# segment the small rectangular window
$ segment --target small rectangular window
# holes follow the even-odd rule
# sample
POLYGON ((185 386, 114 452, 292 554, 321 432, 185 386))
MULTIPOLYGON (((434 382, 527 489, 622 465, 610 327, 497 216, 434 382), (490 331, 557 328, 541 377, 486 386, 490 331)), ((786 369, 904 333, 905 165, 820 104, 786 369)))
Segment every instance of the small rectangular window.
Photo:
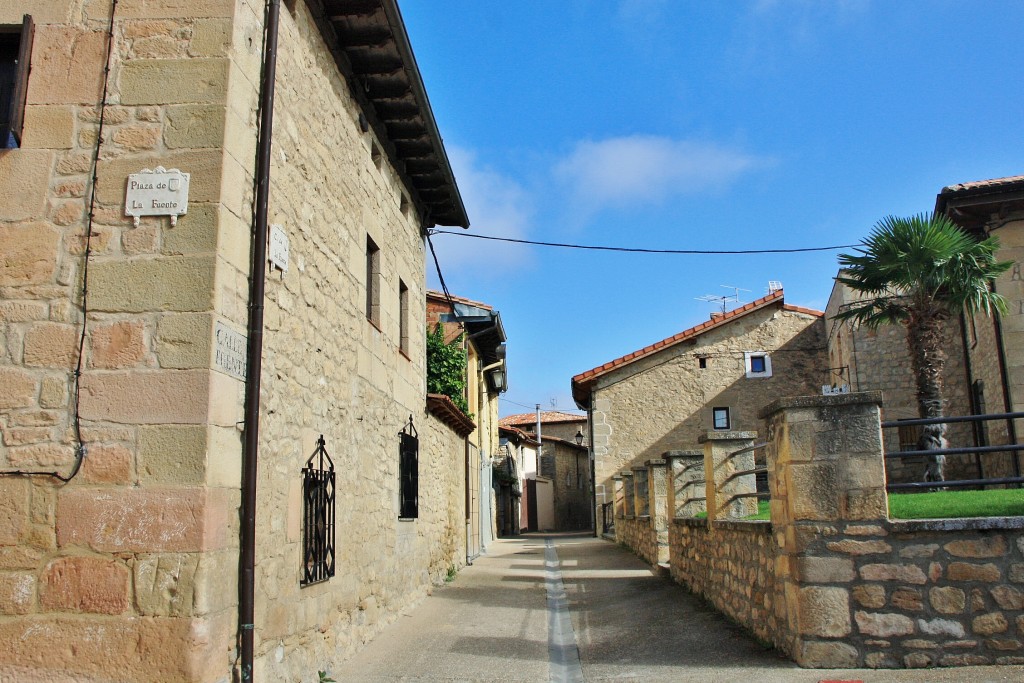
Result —
POLYGON ((772 368, 770 356, 765 352, 745 352, 744 355, 746 378, 772 377, 772 368))
POLYGON ((713 426, 715 430, 727 430, 731 429, 730 411, 729 407, 715 407, 713 410, 713 426))
POLYGON ((34 28, 34 24, 30 15, 24 15, 21 25, 0 26, 0 148, 16 148, 21 146, 26 98, 27 93, 34 28))
POLYGON ((409 306, 409 292, 408 288, 402 280, 399 280, 399 349, 407 358, 409 355, 409 317, 410 313, 409 306))
POLYGON ((400 433, 400 451, 399 474, 400 496, 400 509, 399 518, 404 519, 414 519, 418 517, 418 435, 414 426, 412 416, 410 416, 408 424, 400 433))
POLYGON ((380 324, 380 250, 371 238, 367 235, 366 258, 366 318, 379 328, 380 324))
POLYGON ((707 366, 707 358, 705 357, 699 357, 698 360, 699 368, 704 370, 707 366))

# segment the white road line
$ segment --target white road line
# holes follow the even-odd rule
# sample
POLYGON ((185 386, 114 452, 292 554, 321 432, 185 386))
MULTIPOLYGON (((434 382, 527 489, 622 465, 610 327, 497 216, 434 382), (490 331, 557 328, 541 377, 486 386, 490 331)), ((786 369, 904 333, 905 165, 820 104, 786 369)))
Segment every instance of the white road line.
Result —
POLYGON ((547 597, 548 619, 549 679, 550 683, 583 683, 584 681, 577 643, 568 609, 567 597, 562 580, 558 557, 552 539, 546 540, 545 555, 545 581, 547 597))

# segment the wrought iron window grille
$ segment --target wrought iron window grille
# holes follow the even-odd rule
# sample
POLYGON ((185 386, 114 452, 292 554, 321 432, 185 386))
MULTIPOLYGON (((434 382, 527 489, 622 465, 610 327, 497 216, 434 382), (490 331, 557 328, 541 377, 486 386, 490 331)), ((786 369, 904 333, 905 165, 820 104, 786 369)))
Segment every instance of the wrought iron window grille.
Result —
POLYGON ((410 415, 408 423, 399 433, 400 439, 399 481, 400 487, 400 519, 416 519, 418 515, 418 434, 415 428, 412 415, 410 415))
POLYGON ((335 543, 335 514, 336 490, 334 465, 326 450, 324 436, 320 435, 315 450, 302 469, 303 483, 303 565, 300 585, 305 586, 326 581, 335 575, 336 548, 335 543))

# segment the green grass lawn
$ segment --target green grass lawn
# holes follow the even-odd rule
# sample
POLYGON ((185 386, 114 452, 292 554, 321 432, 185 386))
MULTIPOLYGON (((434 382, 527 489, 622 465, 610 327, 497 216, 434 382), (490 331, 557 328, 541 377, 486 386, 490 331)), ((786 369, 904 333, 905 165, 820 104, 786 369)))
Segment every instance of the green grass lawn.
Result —
POLYGON ((1001 489, 980 491, 940 491, 911 494, 889 494, 890 519, 919 519, 1010 516, 1024 516, 1024 489, 1001 489))
MULTIPOLYGON (((1024 516, 1024 489, 1000 489, 981 491, 941 491, 921 493, 889 494, 890 519, 921 519, 983 517, 1024 516)), ((745 518, 749 520, 770 520, 769 501, 760 500, 758 514, 745 518)), ((700 513, 697 517, 706 519, 706 513, 700 513)))

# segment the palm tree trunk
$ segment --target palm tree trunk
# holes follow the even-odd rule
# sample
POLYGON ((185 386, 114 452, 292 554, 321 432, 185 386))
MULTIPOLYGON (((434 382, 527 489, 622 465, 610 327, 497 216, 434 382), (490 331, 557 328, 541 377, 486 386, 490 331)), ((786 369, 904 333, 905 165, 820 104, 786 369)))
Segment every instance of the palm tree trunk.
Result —
MULTIPOLYGON (((915 378, 919 416, 923 418, 943 417, 943 373, 946 357, 942 344, 943 315, 930 311, 925 313, 912 316, 907 326, 907 339, 912 361, 912 368, 915 378)), ((948 444, 945 438, 946 424, 936 424, 923 426, 918 445, 919 450, 932 450, 946 448, 948 444)), ((945 455, 932 455, 926 456, 925 481, 944 481, 945 455)))

